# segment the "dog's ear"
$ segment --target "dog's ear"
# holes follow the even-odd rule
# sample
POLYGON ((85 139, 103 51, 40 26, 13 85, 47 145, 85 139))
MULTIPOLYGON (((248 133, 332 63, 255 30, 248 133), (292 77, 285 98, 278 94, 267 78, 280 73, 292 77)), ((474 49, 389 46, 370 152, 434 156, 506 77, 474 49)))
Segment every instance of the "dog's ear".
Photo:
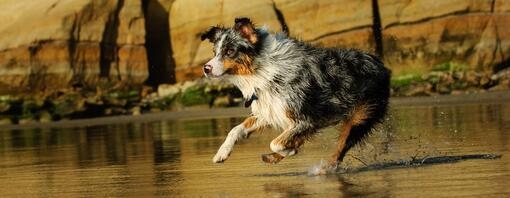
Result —
POLYGON ((234 29, 238 32, 239 32, 241 36, 248 40, 251 44, 255 44, 258 40, 258 38, 253 24, 249 18, 242 17, 244 18, 236 18, 235 21, 234 29))
POLYGON ((212 43, 216 42, 217 38, 218 40, 219 35, 222 30, 222 28, 214 26, 213 25, 208 31, 204 32, 200 35, 200 37, 202 41, 206 39, 207 39, 212 43))

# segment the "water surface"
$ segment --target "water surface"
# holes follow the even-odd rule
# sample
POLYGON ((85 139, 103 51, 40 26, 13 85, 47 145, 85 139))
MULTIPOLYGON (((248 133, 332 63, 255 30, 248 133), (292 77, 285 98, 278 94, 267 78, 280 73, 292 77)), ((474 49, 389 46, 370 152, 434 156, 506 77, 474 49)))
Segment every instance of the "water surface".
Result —
POLYGON ((268 143, 279 133, 270 129, 255 135, 237 145, 229 160, 222 164, 212 164, 211 159, 230 128, 242 121, 244 114, 229 118, 182 120, 178 119, 128 123, 116 123, 94 126, 37 128, 4 130, 0 131, 0 190, 2 197, 219 197, 289 197, 302 196, 353 197, 357 196, 382 197, 510 197, 510 101, 457 103, 442 105, 394 105, 385 123, 376 130, 366 142, 349 153, 343 166, 358 171, 320 176, 308 176, 307 171, 329 157, 333 150, 337 132, 334 127, 328 128, 304 145, 299 154, 276 165, 265 165, 259 155, 270 152, 268 143), (473 159, 432 165, 362 169, 375 164, 384 164, 436 157, 472 155, 473 154, 492 154, 503 155, 497 159, 473 159))

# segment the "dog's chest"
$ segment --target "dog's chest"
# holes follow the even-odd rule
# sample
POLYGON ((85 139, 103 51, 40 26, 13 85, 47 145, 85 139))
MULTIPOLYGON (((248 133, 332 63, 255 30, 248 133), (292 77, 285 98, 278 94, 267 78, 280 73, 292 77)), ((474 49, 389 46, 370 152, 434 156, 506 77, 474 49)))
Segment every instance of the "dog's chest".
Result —
POLYGON ((284 99, 276 95, 266 92, 258 92, 257 95, 257 100, 254 100, 251 105, 252 114, 257 117, 257 119, 277 128, 286 129, 291 124, 291 120, 288 116, 288 112, 289 112, 287 103, 284 99))

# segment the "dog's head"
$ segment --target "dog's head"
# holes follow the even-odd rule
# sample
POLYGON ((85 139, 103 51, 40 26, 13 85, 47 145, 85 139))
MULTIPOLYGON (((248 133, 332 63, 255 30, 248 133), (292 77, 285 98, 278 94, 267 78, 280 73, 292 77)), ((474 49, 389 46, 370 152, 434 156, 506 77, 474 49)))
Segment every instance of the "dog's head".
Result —
POLYGON ((256 45, 259 39, 259 36, 253 24, 249 18, 237 18, 235 21, 234 27, 230 28, 219 27, 219 26, 212 27, 201 35, 202 40, 208 39, 214 46, 213 51, 215 56, 203 66, 204 74, 208 77, 219 77, 225 75, 249 75, 255 73, 255 67, 253 64, 253 58, 256 53, 256 45))

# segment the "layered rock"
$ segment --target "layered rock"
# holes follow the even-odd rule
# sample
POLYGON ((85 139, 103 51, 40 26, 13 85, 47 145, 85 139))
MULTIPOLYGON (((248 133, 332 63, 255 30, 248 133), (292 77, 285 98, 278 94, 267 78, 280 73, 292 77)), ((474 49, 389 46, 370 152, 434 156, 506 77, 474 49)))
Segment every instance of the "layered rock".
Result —
POLYGON ((394 0, 382 0, 380 3, 382 26, 384 53, 385 62, 390 66, 395 74, 412 73, 428 71, 435 65, 446 62, 455 62, 466 65, 469 69, 484 70, 490 70, 500 63, 508 59, 510 52, 510 31, 506 28, 501 28, 510 22, 507 9, 507 1, 466 1, 462 0, 442 1, 434 1, 418 0, 405 2, 394 0))
MULTIPOLYGON (((509 59, 510 37, 507 28, 503 28, 509 21, 508 13, 510 9, 509 2, 504 0, 484 1, 467 1, 463 0, 441 1, 416 0, 408 1, 391 0, 369 1, 307 1, 276 0, 245 4, 246 8, 239 6, 245 2, 210 2, 206 4, 198 4, 188 1, 176 1, 176 6, 171 10, 172 39, 175 52, 178 80, 191 79, 201 75, 200 66, 210 55, 210 46, 198 40, 197 35, 212 24, 224 24, 229 26, 234 16, 249 16, 260 22, 279 22, 281 26, 286 26, 291 36, 320 46, 356 48, 375 53, 377 47, 382 48, 382 54, 387 65, 393 69, 395 75, 425 72, 430 70, 436 65, 447 62, 454 62, 465 65, 469 69, 488 71, 494 69, 509 59), (374 39, 376 36, 374 22, 374 11, 379 12, 382 36, 380 40, 374 39), (226 7, 232 6, 239 9, 232 12, 227 11, 226 7), (372 4, 378 2, 378 8, 372 4), (193 7, 191 11, 184 7, 193 7), (377 46, 376 42, 380 42, 382 46, 377 46)), ((278 32, 279 28, 269 28, 278 32)))
POLYGON ((143 18, 141 7, 136 5, 135 1, 113 0, 73 1, 43 0, 37 1, 19 0, 15 1, 9 0, 0 2, 0 20, 7 23, 0 25, 0 85, 2 85, 2 92, 13 91, 26 91, 66 87, 72 84, 94 85, 100 78, 120 79, 132 83, 141 83, 147 77, 144 43, 144 24, 135 18, 143 18))
MULTIPOLYGON (((176 68, 177 81, 197 78, 202 75, 200 66, 211 56, 209 42, 200 42, 198 35, 214 24, 231 25, 234 18, 240 16, 248 16, 260 25, 267 25, 270 31, 288 30, 292 36, 317 45, 329 47, 337 46, 359 48, 373 53, 377 47, 374 30, 374 16, 375 10, 380 13, 382 30, 385 62, 394 70, 395 75, 412 72, 426 72, 438 64, 446 62, 458 62, 467 66, 471 69, 486 70, 496 67, 507 60, 509 35, 505 28, 501 28, 508 20, 507 14, 510 10, 510 3, 504 0, 484 1, 466 1, 462 0, 442 1, 426 1, 422 0, 404 1, 391 0, 371 1, 303 1, 279 0, 250 2, 252 1, 219 1, 197 2, 193 1, 149 0, 148 7, 157 4, 169 10, 169 30, 172 57, 176 68), (379 8, 374 7, 374 2, 378 2, 379 8)), ((168 13, 154 14, 162 11, 153 11, 153 15, 163 15, 168 13)), ((160 23, 162 27, 168 24, 160 23)))
POLYGON ((374 46, 372 27, 373 18, 372 17, 372 4, 370 0, 351 1, 345 0, 336 0, 314 1, 300 0, 296 1, 292 0, 275 0, 275 8, 281 11, 290 32, 291 36, 322 46, 329 47, 340 47, 357 48, 373 52, 374 46))
POLYGON ((406 1, 392 0, 362 0, 358 1, 336 0, 311 1, 305 0, 263 0, 259 1, 217 0, 208 1, 188 0, 76 0, 72 1, 50 0, 2 0, 0 4, 0 87, 0 93, 58 88, 73 85, 93 86, 102 80, 139 84, 144 83, 155 86, 164 83, 171 83, 198 78, 202 75, 200 66, 211 57, 211 44, 200 40, 198 36, 212 25, 232 26, 234 18, 241 16, 251 17, 258 25, 266 25, 271 32, 286 30, 292 36, 319 46, 332 47, 358 48, 370 52, 381 52, 387 65, 393 70, 394 75, 426 72, 440 63, 453 62, 464 65, 469 69, 485 71, 508 67, 510 63, 510 31, 506 27, 510 19, 510 0, 478 1, 452 0, 447 1, 411 0, 406 1))
POLYGON ((112 66, 117 70, 109 72, 110 80, 117 79, 128 83, 139 84, 148 78, 148 65, 147 54, 145 46, 146 40, 145 16, 142 7, 142 1, 123 0, 119 0, 118 8, 122 2, 121 7, 117 16, 112 16, 118 18, 118 24, 117 26, 118 34, 113 46, 117 46, 117 62, 111 62, 112 66))

